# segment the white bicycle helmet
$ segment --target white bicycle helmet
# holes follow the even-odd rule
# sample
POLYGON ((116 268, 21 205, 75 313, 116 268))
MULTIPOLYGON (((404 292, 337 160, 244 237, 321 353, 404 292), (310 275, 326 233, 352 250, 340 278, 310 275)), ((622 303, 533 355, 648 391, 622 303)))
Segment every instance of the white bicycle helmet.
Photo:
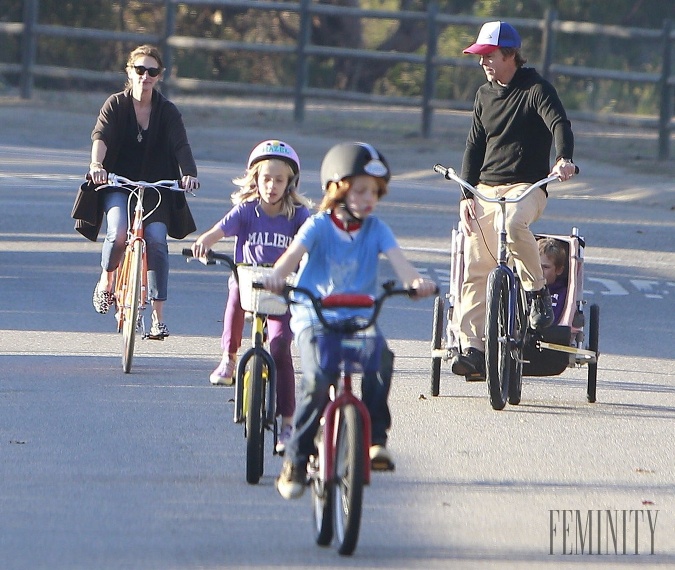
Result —
POLYGON ((370 144, 361 142, 341 143, 334 146, 327 152, 322 162, 320 173, 322 188, 325 193, 329 182, 337 182, 349 176, 366 175, 383 178, 387 183, 392 175, 389 166, 383 155, 370 144))
POLYGON ((298 176, 300 171, 300 160, 295 150, 288 144, 282 141, 276 140, 265 140, 257 145, 250 153, 247 165, 247 169, 249 169, 258 162, 268 159, 279 159, 288 163, 292 168, 294 175, 298 176))

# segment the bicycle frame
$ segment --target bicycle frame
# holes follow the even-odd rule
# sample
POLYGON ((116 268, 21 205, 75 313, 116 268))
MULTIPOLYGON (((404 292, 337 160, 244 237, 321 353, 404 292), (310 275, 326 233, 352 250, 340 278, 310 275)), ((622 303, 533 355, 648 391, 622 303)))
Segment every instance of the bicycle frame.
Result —
POLYGON ((352 374, 343 371, 337 382, 337 388, 331 391, 331 399, 324 410, 322 415, 324 434, 322 441, 323 449, 319 456, 321 460, 320 475, 325 481, 334 482, 328 476, 334 473, 335 444, 337 437, 337 419, 341 409, 348 405, 355 406, 362 420, 363 433, 364 467, 364 483, 369 485, 371 474, 369 451, 371 436, 371 425, 370 416, 366 406, 360 399, 355 396, 352 390, 352 374))

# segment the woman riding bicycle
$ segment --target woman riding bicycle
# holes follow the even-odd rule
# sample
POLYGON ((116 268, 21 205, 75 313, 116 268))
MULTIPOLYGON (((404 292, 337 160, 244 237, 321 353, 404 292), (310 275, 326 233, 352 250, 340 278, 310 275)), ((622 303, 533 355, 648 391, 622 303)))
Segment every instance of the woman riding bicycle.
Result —
MULTIPOLYGON (((180 179, 184 190, 196 190, 199 185, 196 166, 180 113, 173 103, 160 94, 156 88, 164 68, 159 51, 155 46, 141 45, 129 54, 126 68, 128 80, 124 91, 111 95, 101 109, 93 132, 89 175, 94 185, 105 184, 111 172, 133 180, 154 181, 164 179, 180 179)), ((197 229, 183 193, 160 190, 161 204, 144 223, 148 265, 148 296, 152 305, 152 321, 150 336, 165 337, 170 334, 164 321, 163 307, 167 297, 169 265, 167 234, 179 240, 197 229)), ((123 257, 128 222, 127 204, 128 194, 117 187, 99 192, 96 219, 87 221, 77 218, 76 229, 95 242, 103 219, 106 218, 106 235, 102 249, 101 274, 93 292, 93 305, 98 313, 105 314, 115 301, 112 292, 115 272, 123 257)), ((157 205, 158 193, 150 191, 145 194, 144 209, 149 211, 157 205)), ((79 192, 88 190, 85 185, 79 192)))
MULTIPOLYGON (((297 279, 297 286, 306 288, 321 297, 334 293, 361 293, 377 295, 378 261, 380 252, 385 254, 402 282, 416 289, 420 298, 436 292, 436 284, 423 278, 405 257, 389 227, 372 214, 380 198, 386 194, 391 173, 386 160, 374 147, 365 143, 343 143, 332 147, 324 157, 321 168, 321 181, 324 194, 319 213, 309 218, 301 228, 290 246, 277 262, 273 273, 264 279, 265 287, 276 292, 282 292, 287 277, 302 260, 297 279)), ((278 492, 286 499, 301 497, 306 485, 306 467, 309 456, 314 452, 314 438, 317 432, 322 411, 329 399, 329 385, 336 380, 336 372, 327 375, 321 367, 322 357, 319 347, 321 332, 317 330, 318 319, 310 302, 298 296, 298 303, 291 306, 291 325, 300 354, 302 369, 302 393, 294 418, 295 429, 286 447, 286 456, 277 485, 278 492)), ((372 423, 371 458, 375 461, 393 463, 385 447, 390 420, 387 400, 391 378, 389 372, 364 371, 362 388, 363 400, 369 411, 372 423)), ((370 348, 388 353, 382 333, 378 330, 378 341, 370 348)), ((353 313, 351 309, 339 309, 337 317, 342 318, 353 313)), ((369 354, 362 354, 363 359, 368 360, 369 354)))

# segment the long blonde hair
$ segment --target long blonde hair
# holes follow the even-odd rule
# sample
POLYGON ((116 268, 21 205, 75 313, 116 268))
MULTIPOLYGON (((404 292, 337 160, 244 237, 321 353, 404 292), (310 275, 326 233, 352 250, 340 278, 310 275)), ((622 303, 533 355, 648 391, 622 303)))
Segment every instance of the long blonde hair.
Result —
MULTIPOLYGON (((296 177, 291 167, 286 161, 278 159, 266 159, 257 162, 247 170, 243 176, 231 180, 239 189, 231 194, 231 200, 235 205, 260 199, 260 194, 257 182, 259 174, 263 164, 273 161, 277 161, 285 165, 288 169, 288 184, 296 177)), ((296 208, 303 206, 307 207, 308 209, 313 207, 313 202, 298 192, 297 187, 293 187, 289 190, 286 190, 282 199, 282 203, 280 213, 286 216, 289 220, 293 218, 296 208)))

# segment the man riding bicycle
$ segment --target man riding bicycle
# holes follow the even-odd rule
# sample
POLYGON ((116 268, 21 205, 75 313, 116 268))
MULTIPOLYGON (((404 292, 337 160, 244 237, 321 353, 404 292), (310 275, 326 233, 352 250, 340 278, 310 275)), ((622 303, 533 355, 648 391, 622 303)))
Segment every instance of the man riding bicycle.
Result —
MULTIPOLYGON (((488 81, 478 89, 475 99, 471 128, 466 141, 461 177, 487 195, 515 197, 530 185, 552 173, 565 181, 575 174, 575 167, 572 161, 574 141, 570 123, 555 89, 532 68, 522 67, 526 61, 520 53, 521 40, 516 30, 508 23, 496 21, 484 24, 475 43, 465 49, 464 53, 476 54, 488 81), (552 142, 555 146, 555 164, 551 170, 549 162, 552 142)), ((463 376, 468 380, 485 380, 484 332, 487 276, 494 266, 497 255, 492 244, 497 244, 496 225, 499 206, 482 202, 465 190, 459 209, 462 230, 465 235, 464 272, 460 310, 460 338, 462 352, 454 357, 451 363, 453 373, 463 376)), ((530 327, 542 330, 553 323, 553 312, 550 295, 543 276, 537 244, 529 226, 542 215, 547 199, 546 189, 542 187, 517 204, 510 204, 506 212, 509 249, 524 288, 531 295, 530 327)))

